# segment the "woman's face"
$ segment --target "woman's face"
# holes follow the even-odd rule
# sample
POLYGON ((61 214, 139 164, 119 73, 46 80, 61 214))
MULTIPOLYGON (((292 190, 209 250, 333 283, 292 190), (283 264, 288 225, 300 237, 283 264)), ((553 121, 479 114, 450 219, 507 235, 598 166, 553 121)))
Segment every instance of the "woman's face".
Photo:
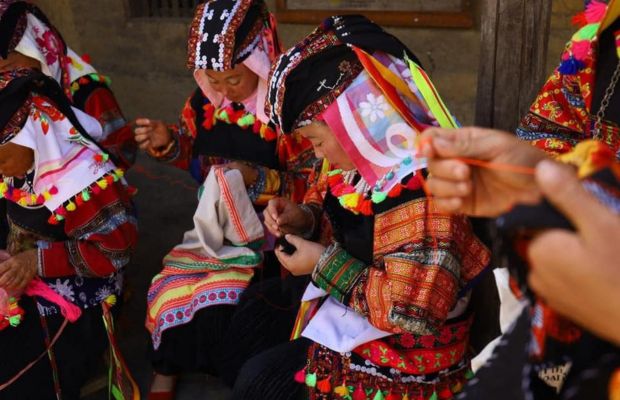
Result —
POLYGON ((32 166, 34 161, 34 151, 30 148, 9 142, 3 145, 0 145, 0 175, 7 177, 23 177, 32 166))
POLYGON ((18 52, 13 51, 8 54, 6 59, 0 58, 0 72, 4 72, 21 68, 30 68, 34 69, 41 70, 41 66, 40 62, 33 58, 24 55, 18 52))
POLYGON ((335 137, 332 131, 327 124, 320 122, 312 122, 314 123, 298 129, 298 132, 312 143, 316 157, 326 159, 334 166, 342 169, 346 171, 356 169, 348 155, 344 150, 335 137))
POLYGON ((235 66, 232 70, 222 71, 207 70, 206 73, 209 83, 213 89, 221 94, 229 100, 233 102, 242 102, 253 94, 257 87, 259 79, 257 75, 242 63, 235 66))

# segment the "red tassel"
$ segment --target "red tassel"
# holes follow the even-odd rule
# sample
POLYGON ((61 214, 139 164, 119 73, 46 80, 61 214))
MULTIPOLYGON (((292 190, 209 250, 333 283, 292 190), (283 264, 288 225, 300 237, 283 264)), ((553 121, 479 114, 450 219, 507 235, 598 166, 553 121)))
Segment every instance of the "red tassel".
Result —
POLYGON ((276 131, 268 127, 265 130, 264 134, 266 142, 267 141, 271 141, 276 139, 277 138, 277 134, 276 131))
POLYGON ((91 191, 96 195, 100 193, 101 192, 101 188, 97 185, 95 184, 91 186, 91 191))
POLYGON ((367 400, 367 397, 365 392, 362 387, 362 386, 361 382, 357 387, 353 393, 352 398, 352 400, 367 400))
POLYGON ((421 180, 420 179, 418 175, 414 175, 407 183, 406 188, 411 191, 420 189, 422 186, 421 180))
POLYGON ((107 175, 105 178, 109 185, 112 185, 114 182, 114 177, 111 175, 107 175))
POLYGON ((372 201, 367 199, 366 200, 362 200, 360 205, 358 208, 358 210, 362 215, 369 216, 373 214, 372 205, 372 201))
POLYGON ((328 377, 318 382, 317 385, 318 390, 322 393, 330 393, 331 391, 331 385, 330 378, 328 377))
POLYGON ((261 121, 258 119, 256 119, 253 125, 253 129, 252 127, 253 133, 257 134, 260 133, 260 129, 262 125, 261 121))
POLYGON ((62 216, 66 216, 67 215, 67 211, 66 210, 63 206, 61 206, 57 208, 55 212, 57 212, 55 213, 62 216))
POLYGON ((58 191, 57 187, 53 186, 54 187, 50 188, 49 192, 51 195, 55 195, 59 192, 58 191))
POLYGON ((392 188, 388 194, 389 197, 394 198, 400 196, 401 193, 404 185, 398 184, 393 188, 392 188))
POLYGON ((79 206, 83 205, 84 202, 82 196, 80 192, 75 198, 75 199, 77 206, 79 206))
POLYGON ((90 64, 91 62, 91 58, 89 54, 85 54, 81 55, 82 60, 85 62, 90 64))
POLYGON ((299 383, 304 384, 305 384, 305 382, 306 368, 296 372, 294 376, 294 380, 299 383))
POLYGON ((439 393, 439 399, 444 400, 448 400, 452 398, 453 396, 453 394, 451 390, 450 389, 446 387, 439 393))
POLYGON ((210 103, 203 106, 204 114, 204 120, 202 126, 207 130, 213 129, 212 128, 214 124, 214 119, 215 107, 211 104, 210 103))
POLYGON ((53 214, 49 217, 48 222, 49 224, 54 225, 58 225, 59 223, 59 222, 55 215, 53 214))
POLYGON ((386 398, 385 400, 402 400, 402 397, 391 392, 390 392, 386 398))
POLYGON ((579 28, 581 28, 588 24, 585 11, 582 11, 574 16, 571 20, 571 23, 575 26, 579 28))

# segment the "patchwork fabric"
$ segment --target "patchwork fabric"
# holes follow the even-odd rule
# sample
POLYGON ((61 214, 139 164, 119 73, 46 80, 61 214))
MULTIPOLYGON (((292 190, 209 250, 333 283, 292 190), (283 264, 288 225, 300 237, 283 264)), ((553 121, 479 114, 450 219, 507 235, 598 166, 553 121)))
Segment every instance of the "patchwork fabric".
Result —
POLYGON ((223 304, 237 304, 241 293, 248 285, 254 273, 253 268, 262 264, 262 254, 257 251, 261 246, 264 235, 263 227, 249 199, 240 173, 236 169, 225 172, 220 167, 212 170, 205 182, 200 201, 194 216, 194 229, 185 233, 183 242, 175 247, 163 260, 164 268, 153 280, 147 296, 148 305, 146 326, 151 334, 154 346, 157 350, 161 341, 161 335, 166 330, 191 321, 196 312, 206 307, 223 304))

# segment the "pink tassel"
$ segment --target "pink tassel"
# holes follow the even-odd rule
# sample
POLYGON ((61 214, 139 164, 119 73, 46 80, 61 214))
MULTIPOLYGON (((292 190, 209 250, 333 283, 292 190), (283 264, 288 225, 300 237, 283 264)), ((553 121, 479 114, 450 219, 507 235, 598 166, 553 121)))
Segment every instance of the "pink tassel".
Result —
POLYGON ((587 22, 591 24, 601 22, 604 17, 606 13, 607 8, 607 4, 603 2, 596 0, 592 0, 588 5, 586 9, 585 14, 587 22))
POLYGON ((582 61, 586 60, 588 57, 592 47, 591 41, 584 40, 584 41, 573 42, 570 50, 575 59, 582 61))
POLYGON ((25 294, 32 297, 35 296, 41 297, 57 305, 61 310, 62 315, 71 322, 75 322, 81 315, 81 309, 68 301, 63 297, 52 289, 47 284, 35 277, 25 289, 25 294))
POLYGON ((304 369, 297 371, 294 376, 294 380, 299 383, 305 383, 305 380, 306 370, 304 367, 304 369))

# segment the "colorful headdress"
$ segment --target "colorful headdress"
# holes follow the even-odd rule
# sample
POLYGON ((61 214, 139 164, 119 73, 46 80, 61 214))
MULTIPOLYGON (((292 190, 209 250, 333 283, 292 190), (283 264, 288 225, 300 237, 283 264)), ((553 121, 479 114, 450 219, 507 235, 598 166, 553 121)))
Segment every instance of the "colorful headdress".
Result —
POLYGON ((224 96, 212 88, 206 73, 207 69, 219 71, 229 70, 242 63, 259 77, 258 88, 256 94, 256 106, 248 107, 263 123, 267 123, 268 119, 264 112, 268 78, 272 62, 281 52, 280 44, 278 39, 275 19, 268 11, 263 0, 211 0, 198 6, 190 30, 188 42, 188 68, 194 70, 194 78, 204 94, 215 107, 219 107, 224 100, 224 96))
POLYGON ((192 70, 207 69, 218 71, 230 70, 237 64, 246 59, 259 44, 263 30, 270 25, 270 17, 265 4, 262 0, 210 0, 197 6, 190 30, 188 44, 188 68, 192 70))
POLYGON ((54 221, 60 220, 66 212, 74 210, 77 203, 89 200, 91 193, 103 189, 122 176, 122 172, 117 170, 95 141, 102 136, 102 129, 97 120, 72 107, 57 82, 38 71, 23 69, 0 73, 0 144, 10 142, 32 149, 34 153, 34 174, 31 188, 27 191, 12 187, 11 179, 0 179, 0 195, 25 207, 32 206, 44 206, 54 213, 54 221), (4 107, 13 103, 18 103, 15 107, 4 107), (10 115, 11 110, 16 110, 14 115, 10 115))
POLYGON ((82 76, 95 73, 95 69, 69 48, 60 33, 51 23, 43 12, 36 6, 26 1, 6 0, 0 0, 0 56, 5 59, 10 52, 15 51, 39 61, 43 72, 57 81, 63 88, 67 97, 71 100, 71 83, 82 76))
POLYGON ((289 132, 315 120, 322 120, 327 124, 363 178, 355 187, 343 180, 342 171, 332 171, 329 180, 332 194, 336 195, 344 207, 356 212, 371 213, 370 201, 381 202, 407 176, 425 167, 425 161, 415 158, 415 137, 429 126, 457 127, 457 123, 442 102, 430 80, 403 44, 363 17, 334 17, 326 22, 300 44, 281 57, 274 68, 270 84, 271 119, 285 132, 289 132))
POLYGON ((329 17, 311 34, 280 57, 272 69, 266 113, 283 132, 288 133, 307 123, 327 108, 361 71, 362 67, 351 47, 354 46, 372 52, 379 50, 398 58, 402 58, 406 55, 417 63, 417 59, 402 42, 365 17, 358 15, 329 17))

